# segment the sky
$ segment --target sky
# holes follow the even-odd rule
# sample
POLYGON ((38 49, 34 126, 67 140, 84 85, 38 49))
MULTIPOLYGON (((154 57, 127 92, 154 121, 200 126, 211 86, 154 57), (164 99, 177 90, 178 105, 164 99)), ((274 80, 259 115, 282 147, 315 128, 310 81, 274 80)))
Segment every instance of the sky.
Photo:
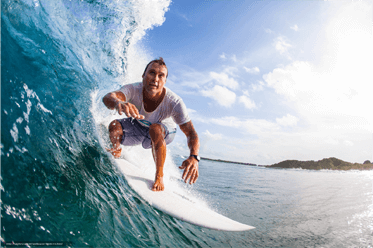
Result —
MULTIPOLYGON (((373 77, 371 72, 373 67, 372 6, 371 1, 264 1, 192 0, 171 2, 162 25, 152 28, 141 41, 141 45, 151 54, 152 58, 163 57, 169 70, 169 76, 166 85, 184 100, 201 142, 200 153, 202 157, 252 163, 263 165, 277 163, 287 159, 312 160, 334 157, 350 162, 362 163, 366 160, 373 160, 373 138, 372 89, 373 77)), ((173 154, 189 155, 186 139, 180 129, 175 139, 169 147, 173 154)))

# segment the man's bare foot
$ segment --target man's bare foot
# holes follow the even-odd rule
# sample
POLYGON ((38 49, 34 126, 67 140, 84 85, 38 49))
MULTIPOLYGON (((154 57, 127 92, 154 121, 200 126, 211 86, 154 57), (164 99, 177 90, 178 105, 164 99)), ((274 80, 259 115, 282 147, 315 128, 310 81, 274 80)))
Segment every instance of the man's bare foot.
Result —
POLYGON ((115 158, 119 158, 121 155, 122 148, 118 147, 120 148, 117 148, 105 149, 112 154, 115 158))
POLYGON ((164 189, 163 177, 159 176, 156 176, 155 182, 152 189, 154 191, 163 191, 164 189))

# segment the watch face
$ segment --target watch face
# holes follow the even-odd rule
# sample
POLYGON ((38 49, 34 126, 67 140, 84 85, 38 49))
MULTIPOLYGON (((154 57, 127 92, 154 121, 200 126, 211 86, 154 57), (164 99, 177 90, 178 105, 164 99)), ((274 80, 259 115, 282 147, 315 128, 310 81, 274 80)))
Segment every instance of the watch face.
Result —
POLYGON ((190 155, 193 157, 199 162, 200 160, 200 156, 196 155, 190 155))

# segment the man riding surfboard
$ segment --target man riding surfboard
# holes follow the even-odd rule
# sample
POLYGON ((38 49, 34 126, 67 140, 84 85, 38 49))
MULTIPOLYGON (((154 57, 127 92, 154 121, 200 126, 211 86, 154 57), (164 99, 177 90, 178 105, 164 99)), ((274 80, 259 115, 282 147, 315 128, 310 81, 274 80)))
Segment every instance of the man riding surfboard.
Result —
POLYGON ((109 134, 112 144, 112 148, 108 149, 116 158, 120 157, 122 149, 119 145, 130 146, 142 144, 143 148, 147 149, 151 148, 156 168, 155 182, 152 188, 153 191, 164 191, 163 171, 166 155, 166 145, 172 142, 175 136, 177 124, 186 136, 189 149, 190 149, 190 155, 182 164, 179 168, 184 170, 182 178, 191 184, 195 183, 199 175, 198 164, 200 159, 198 155, 200 145, 198 136, 189 117, 184 103, 181 98, 169 89, 165 87, 166 80, 168 75, 168 70, 163 59, 159 58, 150 62, 146 67, 142 77, 142 82, 138 83, 125 85, 118 90, 109 93, 104 96, 103 101, 106 107, 110 109, 116 109, 120 115, 124 112, 127 118, 112 121, 109 126, 109 134))

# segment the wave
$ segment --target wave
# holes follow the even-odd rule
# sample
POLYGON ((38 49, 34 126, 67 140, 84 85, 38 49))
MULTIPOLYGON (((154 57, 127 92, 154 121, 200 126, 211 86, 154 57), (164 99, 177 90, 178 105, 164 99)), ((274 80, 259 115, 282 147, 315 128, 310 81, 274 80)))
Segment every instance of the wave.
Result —
MULTIPOLYGON (((150 56, 139 44, 148 29, 162 24, 169 5, 170 0, 146 1, 114 1, 24 0, 20 1, 2 0, 2 23, 1 36, 2 48, 1 59, 2 103, 1 115, 2 121, 1 135, 2 193, 2 242, 12 242, 71 241, 74 247, 91 246, 95 247, 152 246, 175 246, 175 239, 182 246, 197 246, 195 230, 182 228, 178 221, 150 207, 130 189, 110 156, 103 150, 107 144, 107 125, 115 116, 101 104, 102 96, 123 84, 136 81, 150 56), (174 237, 171 241, 162 237, 174 237)), ((136 149, 125 152, 128 160, 147 164, 150 156, 136 149)), ((175 167, 170 157, 166 166, 175 167)), ((175 168, 170 174, 177 173, 175 168)))

